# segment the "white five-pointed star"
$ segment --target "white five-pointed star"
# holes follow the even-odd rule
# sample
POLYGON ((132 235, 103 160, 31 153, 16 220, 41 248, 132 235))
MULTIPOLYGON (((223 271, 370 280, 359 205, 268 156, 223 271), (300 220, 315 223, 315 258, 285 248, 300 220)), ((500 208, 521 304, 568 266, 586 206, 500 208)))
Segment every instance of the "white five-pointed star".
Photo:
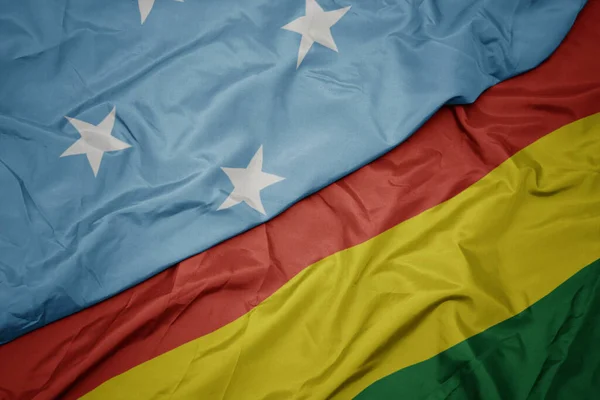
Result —
POLYGON ((264 172, 262 171, 263 157, 263 147, 261 146, 255 154, 246 168, 221 168, 228 176, 234 187, 234 189, 224 202, 219 206, 218 210, 226 209, 243 202, 264 215, 266 214, 260 195, 261 190, 286 178, 264 172))
POLYGON ((351 7, 350 6, 332 11, 325 12, 315 0, 306 0, 306 15, 297 19, 282 27, 283 29, 298 33, 302 35, 298 54, 297 67, 298 68, 315 41, 316 42, 332 50, 339 52, 331 33, 331 27, 339 21, 351 7))
POLYGON ((95 177, 97 175, 104 152, 122 150, 132 146, 117 139, 111 135, 115 122, 116 108, 113 108, 100 124, 96 126, 80 120, 68 117, 64 117, 80 132, 81 138, 68 148, 60 157, 63 157, 82 154, 86 155, 95 177))
MULTIPOLYGON (((138 4, 140 12, 141 18, 141 23, 143 24, 148 16, 154 5, 155 1, 156 0, 138 0, 138 4)), ((174 0, 179 2, 183 2, 185 0, 174 0)))

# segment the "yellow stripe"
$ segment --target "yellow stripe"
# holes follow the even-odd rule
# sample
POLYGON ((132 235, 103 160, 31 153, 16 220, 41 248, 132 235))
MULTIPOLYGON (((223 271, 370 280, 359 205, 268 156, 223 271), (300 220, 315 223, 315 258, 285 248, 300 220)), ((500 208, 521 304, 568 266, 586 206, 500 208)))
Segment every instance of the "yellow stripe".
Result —
POLYGON ((454 198, 407 221, 360 245, 333 255, 309 267, 248 314, 225 327, 156 358, 114 378, 87 395, 84 399, 305 399, 350 398, 374 381, 397 370, 426 359, 518 313, 551 291, 579 270, 600 257, 600 113, 556 131, 523 150, 478 182, 454 198))

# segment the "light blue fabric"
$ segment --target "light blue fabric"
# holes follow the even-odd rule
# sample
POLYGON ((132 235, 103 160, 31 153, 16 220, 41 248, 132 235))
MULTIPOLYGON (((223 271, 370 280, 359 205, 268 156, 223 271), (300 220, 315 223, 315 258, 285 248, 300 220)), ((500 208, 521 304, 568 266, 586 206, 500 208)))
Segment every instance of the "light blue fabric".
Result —
POLYGON ((145 23, 141 25, 137 0, 0 0, 0 343, 89 306, 147 279, 177 262, 275 216, 300 199, 364 165, 405 140, 443 104, 472 102, 489 86, 536 66, 554 51, 568 31, 586 0, 318 0, 325 11, 352 7, 331 29, 339 54, 316 43, 297 70, 296 65, 300 35, 280 28, 305 14, 305 0, 187 0, 183 2, 157 0, 145 23), (233 186, 220 167, 245 167, 262 144, 264 152, 263 171, 287 178, 261 191, 266 217, 243 203, 217 212, 233 186), (84 155, 59 158, 80 136, 65 115, 97 125, 115 106, 117 118, 112 135, 133 147, 104 155, 97 178, 84 155))

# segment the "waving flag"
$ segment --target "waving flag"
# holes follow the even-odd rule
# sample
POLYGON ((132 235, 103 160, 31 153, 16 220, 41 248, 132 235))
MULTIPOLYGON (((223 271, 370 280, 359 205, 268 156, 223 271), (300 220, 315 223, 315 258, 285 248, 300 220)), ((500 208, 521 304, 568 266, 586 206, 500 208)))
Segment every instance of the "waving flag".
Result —
POLYGON ((0 344, 112 296, 152 276, 175 263, 269 219, 302 198, 362 166, 405 140, 442 105, 473 102, 486 88, 538 65, 559 45, 586 1, 580 0, 352 1, 317 0, 255 1, 125 1, 1 1, 0 36, 0 344))
POLYGON ((471 106, 444 107, 409 140, 380 159, 302 201, 278 217, 194 257, 102 303, 0 346, 0 397, 10 399, 180 399, 399 398, 593 398, 600 388, 595 375, 600 359, 592 350, 599 340, 600 214, 600 61, 595 52, 599 38, 600 1, 593 1, 585 8, 566 40, 549 60, 531 72, 493 87, 471 106))

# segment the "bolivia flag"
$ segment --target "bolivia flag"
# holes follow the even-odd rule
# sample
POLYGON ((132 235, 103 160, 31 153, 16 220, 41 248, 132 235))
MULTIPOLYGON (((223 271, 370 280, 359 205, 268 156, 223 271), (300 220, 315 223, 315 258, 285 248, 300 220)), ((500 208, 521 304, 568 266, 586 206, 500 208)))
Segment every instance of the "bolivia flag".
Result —
MULTIPOLYGON (((292 206, 280 215, 192 257, 104 301, 0 345, 0 399, 116 399, 486 399, 595 399, 600 395, 600 105, 600 1, 592 0, 584 7, 564 41, 549 59, 533 70, 493 86, 472 104, 442 107, 412 137, 388 153, 292 206)), ((153 16, 152 2, 146 2, 141 17, 146 25, 153 16)), ((295 66, 309 60, 300 50, 295 66)))

